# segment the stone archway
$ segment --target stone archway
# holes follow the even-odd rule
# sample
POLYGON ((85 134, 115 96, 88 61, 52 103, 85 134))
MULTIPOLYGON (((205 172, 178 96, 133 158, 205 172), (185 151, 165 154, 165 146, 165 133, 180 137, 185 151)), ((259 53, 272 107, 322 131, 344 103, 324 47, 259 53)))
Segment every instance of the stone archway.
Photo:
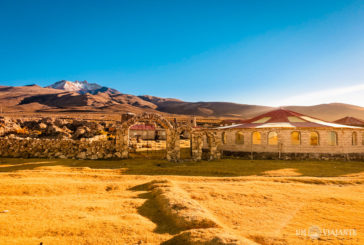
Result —
POLYGON ((189 159, 193 159, 193 155, 192 151, 193 147, 193 142, 192 137, 193 129, 191 125, 189 124, 185 125, 184 125, 176 127, 177 139, 176 144, 176 148, 178 148, 179 153, 179 160, 181 157, 181 150, 180 137, 183 132, 187 132, 189 133, 190 141, 190 148, 191 152, 189 157, 187 158, 189 159))
POLYGON ((197 161, 198 161, 202 160, 203 152, 203 136, 207 136, 208 147, 207 160, 213 160, 220 159, 221 155, 220 150, 219 152, 218 147, 221 143, 221 142, 215 131, 207 130, 201 130, 197 131, 192 131, 192 136, 191 134, 192 140, 192 158, 197 161))
POLYGON ((117 151, 121 153, 121 158, 129 158, 129 128, 135 124, 139 122, 152 123, 157 123, 161 125, 166 131, 166 159, 170 161, 177 161, 179 158, 179 143, 177 139, 179 136, 178 132, 177 132, 169 121, 163 117, 157 114, 143 113, 144 114, 134 116, 129 119, 121 124, 118 128, 116 134, 116 147, 117 151))

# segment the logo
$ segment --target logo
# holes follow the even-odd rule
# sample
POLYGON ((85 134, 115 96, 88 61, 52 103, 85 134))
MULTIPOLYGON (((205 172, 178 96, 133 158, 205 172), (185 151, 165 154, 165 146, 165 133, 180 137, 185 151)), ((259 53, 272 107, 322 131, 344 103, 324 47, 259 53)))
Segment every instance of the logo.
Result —
POLYGON ((311 226, 310 228, 309 226, 308 232, 308 236, 312 239, 319 239, 321 235, 321 231, 319 227, 317 226, 311 226))
POLYGON ((300 229, 296 230, 296 235, 299 236, 308 237, 312 239, 312 240, 316 240, 321 238, 324 237, 337 237, 335 238, 344 237, 352 237, 357 236, 357 230, 355 229, 325 229, 327 228, 322 229, 318 226, 315 225, 311 226, 307 229, 300 229))

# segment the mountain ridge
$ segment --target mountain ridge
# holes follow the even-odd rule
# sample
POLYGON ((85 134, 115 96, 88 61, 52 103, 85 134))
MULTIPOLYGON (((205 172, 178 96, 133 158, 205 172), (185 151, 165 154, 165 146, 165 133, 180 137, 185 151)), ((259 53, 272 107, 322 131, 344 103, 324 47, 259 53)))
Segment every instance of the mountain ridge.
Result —
MULTIPOLYGON (((84 81, 80 82, 74 86, 68 83, 77 83, 63 80, 56 83, 45 87, 41 87, 35 84, 15 87, 9 86, 0 86, 0 105, 3 111, 12 112, 38 112, 85 111, 89 112, 122 113, 128 112, 139 113, 147 111, 171 114, 203 116, 206 117, 217 117, 247 119, 269 111, 277 107, 233 103, 229 102, 188 102, 173 98, 164 98, 148 95, 142 95, 138 96, 134 95, 121 93, 117 90, 84 81), (67 84, 71 86, 64 86, 67 84)), ((312 106, 284 106, 283 108, 291 110, 328 121, 333 121, 348 116, 356 117, 360 119, 364 119, 364 107, 341 103, 331 103, 312 106)))

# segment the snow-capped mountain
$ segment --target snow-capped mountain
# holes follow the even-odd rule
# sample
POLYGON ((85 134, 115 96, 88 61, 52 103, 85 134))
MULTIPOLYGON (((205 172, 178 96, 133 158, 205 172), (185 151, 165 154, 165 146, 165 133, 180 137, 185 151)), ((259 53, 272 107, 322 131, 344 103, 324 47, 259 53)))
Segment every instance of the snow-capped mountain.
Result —
POLYGON ((112 94, 115 94, 120 93, 117 90, 106 87, 101 86, 95 83, 89 83, 86 81, 75 81, 75 82, 64 80, 62 80, 46 87, 47 88, 51 88, 63 90, 71 92, 76 92, 82 94, 88 93, 92 94, 96 94, 100 92, 108 92, 112 94))

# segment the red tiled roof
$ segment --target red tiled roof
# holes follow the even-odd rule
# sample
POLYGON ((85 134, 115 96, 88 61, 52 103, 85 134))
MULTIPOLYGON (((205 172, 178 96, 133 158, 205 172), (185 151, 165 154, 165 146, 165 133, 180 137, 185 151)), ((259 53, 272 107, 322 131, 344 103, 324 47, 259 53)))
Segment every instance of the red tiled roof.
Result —
POLYGON ((364 121, 354 117, 346 117, 342 118, 333 122, 346 125, 357 126, 364 126, 364 121))
POLYGON ((220 129, 229 128, 311 128, 309 127, 316 128, 320 127, 325 128, 329 127, 334 128, 349 128, 353 126, 350 126, 328 122, 292 111, 279 108, 281 109, 274 110, 255 117, 251 119, 246 120, 239 124, 230 126, 226 126, 220 127, 220 129))
POLYGON ((150 124, 136 124, 132 126, 131 125, 130 130, 147 130, 145 131, 152 130, 156 130, 154 125, 150 124))
POLYGON ((270 117, 270 119, 264 123, 288 122, 289 122, 288 117, 300 117, 305 115, 296 112, 279 108, 281 109, 274 110, 260 115, 248 120, 245 120, 245 123, 249 123, 257 121, 260 119, 267 117, 270 117))

